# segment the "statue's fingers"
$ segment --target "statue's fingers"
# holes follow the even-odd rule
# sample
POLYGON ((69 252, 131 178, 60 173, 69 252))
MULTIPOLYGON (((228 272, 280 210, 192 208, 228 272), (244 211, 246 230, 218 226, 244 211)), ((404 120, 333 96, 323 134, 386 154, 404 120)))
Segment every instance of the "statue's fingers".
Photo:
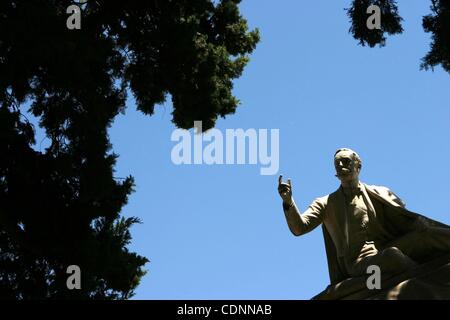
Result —
POLYGON ((280 185, 282 182, 282 175, 280 175, 278 181, 280 185))
POLYGON ((289 178, 287 182, 289 186, 291 189, 292 187, 291 178, 290 180, 289 178))
POLYGON ((279 185, 278 190, 281 192, 290 192, 291 189, 289 185, 285 183, 283 183, 279 185))

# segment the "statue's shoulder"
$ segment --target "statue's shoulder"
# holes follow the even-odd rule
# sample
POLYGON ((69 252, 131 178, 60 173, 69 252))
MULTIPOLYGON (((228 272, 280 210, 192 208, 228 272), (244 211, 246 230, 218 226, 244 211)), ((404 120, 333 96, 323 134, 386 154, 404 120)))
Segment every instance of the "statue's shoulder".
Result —
POLYGON ((375 185, 364 184, 367 190, 371 191, 380 195, 387 195, 392 192, 389 188, 385 186, 375 185))
POLYGON ((367 191, 374 193, 385 199, 398 205, 402 207, 406 207, 406 205, 403 200, 399 197, 389 188, 384 186, 372 185, 364 184, 366 188, 367 191))
POLYGON ((322 209, 325 209, 327 205, 328 201, 329 195, 324 196, 320 197, 319 197, 315 199, 314 200, 310 207, 322 209))

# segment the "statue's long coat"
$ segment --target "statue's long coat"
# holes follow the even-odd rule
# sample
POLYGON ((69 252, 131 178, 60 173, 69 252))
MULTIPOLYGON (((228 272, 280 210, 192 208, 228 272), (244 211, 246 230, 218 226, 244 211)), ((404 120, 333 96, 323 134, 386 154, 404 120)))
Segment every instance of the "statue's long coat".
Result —
MULTIPOLYGON (((385 187, 367 185, 361 183, 360 185, 368 211, 369 218, 378 233, 387 239, 393 240, 417 228, 432 227, 450 228, 450 227, 444 224, 407 210, 403 201, 387 188, 385 187), (383 205, 388 209, 381 212, 376 212, 374 205, 375 200, 383 205)), ((324 238, 331 284, 335 284, 349 277, 345 270, 344 266, 343 257, 348 246, 348 236, 345 226, 346 209, 343 191, 341 187, 329 195, 315 200, 308 210, 307 216, 311 217, 315 217, 315 212, 321 212, 322 227, 324 238)))

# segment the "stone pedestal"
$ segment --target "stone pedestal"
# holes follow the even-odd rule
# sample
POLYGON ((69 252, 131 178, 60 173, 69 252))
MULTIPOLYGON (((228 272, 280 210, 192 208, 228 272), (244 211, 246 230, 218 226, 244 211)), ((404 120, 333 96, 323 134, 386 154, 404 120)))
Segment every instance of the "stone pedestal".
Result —
POLYGON ((417 267, 402 274, 392 275, 382 277, 381 285, 381 289, 377 289, 369 290, 366 285, 367 277, 349 278, 333 286, 329 286, 323 291, 311 299, 316 300, 409 300, 446 299, 450 300, 450 255, 446 255, 417 267))

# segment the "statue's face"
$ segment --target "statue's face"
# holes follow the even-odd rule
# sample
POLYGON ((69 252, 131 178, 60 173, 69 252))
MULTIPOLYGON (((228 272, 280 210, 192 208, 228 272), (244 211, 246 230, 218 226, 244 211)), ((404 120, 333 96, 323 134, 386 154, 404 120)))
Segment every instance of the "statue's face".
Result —
POLYGON ((335 155, 335 161, 334 161, 336 172, 336 176, 343 182, 347 182, 352 181, 358 179, 360 169, 357 161, 355 161, 352 151, 342 151, 335 155))

